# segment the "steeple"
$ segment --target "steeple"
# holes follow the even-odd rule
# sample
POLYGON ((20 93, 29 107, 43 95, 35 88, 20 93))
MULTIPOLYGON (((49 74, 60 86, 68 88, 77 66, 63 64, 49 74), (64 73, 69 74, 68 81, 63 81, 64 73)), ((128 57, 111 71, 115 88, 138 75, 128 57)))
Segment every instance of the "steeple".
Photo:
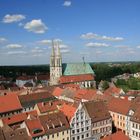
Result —
POLYGON ((58 42, 56 42, 52 41, 52 50, 50 60, 50 83, 51 85, 55 85, 59 84, 59 78, 61 77, 62 73, 62 60, 59 46, 58 42))
POLYGON ((56 55, 57 56, 61 56, 60 51, 59 42, 57 42, 56 55))
POLYGON ((52 41, 52 49, 51 56, 55 57, 55 50, 54 46, 55 46, 53 39, 52 41))

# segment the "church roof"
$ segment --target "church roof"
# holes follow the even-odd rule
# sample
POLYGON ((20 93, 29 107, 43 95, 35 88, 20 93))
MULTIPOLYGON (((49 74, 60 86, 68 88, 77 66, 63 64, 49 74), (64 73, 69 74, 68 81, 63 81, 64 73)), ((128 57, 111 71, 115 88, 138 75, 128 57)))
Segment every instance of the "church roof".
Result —
POLYGON ((74 75, 89 74, 94 74, 94 72, 91 67, 89 63, 68 63, 70 64, 66 64, 66 65, 63 75, 74 75))

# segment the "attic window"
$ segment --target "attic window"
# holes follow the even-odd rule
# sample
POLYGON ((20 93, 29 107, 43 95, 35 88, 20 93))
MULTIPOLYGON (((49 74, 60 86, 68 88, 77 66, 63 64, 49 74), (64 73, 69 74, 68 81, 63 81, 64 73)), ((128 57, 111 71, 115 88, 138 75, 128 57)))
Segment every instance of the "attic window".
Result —
POLYGON ((59 125, 55 125, 55 128, 61 127, 61 125, 57 124, 59 125))
POLYGON ((32 130, 33 134, 36 134, 41 132, 44 131, 38 128, 37 128, 32 130))

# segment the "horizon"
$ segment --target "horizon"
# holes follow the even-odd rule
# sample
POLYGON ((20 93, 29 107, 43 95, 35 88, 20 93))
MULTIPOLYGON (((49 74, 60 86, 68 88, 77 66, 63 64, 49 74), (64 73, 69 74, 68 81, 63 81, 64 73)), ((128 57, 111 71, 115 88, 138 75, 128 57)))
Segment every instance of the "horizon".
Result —
POLYGON ((0 51, 0 66, 13 66, 36 65, 44 65, 49 64, 50 59, 51 43, 52 39, 59 42, 61 50, 63 63, 78 62, 82 62, 82 57, 84 57, 86 62, 100 63, 119 62, 140 62, 140 43, 139 39, 140 35, 140 31, 139 27, 140 23, 140 0, 127 0, 114 2, 113 0, 108 0, 104 1, 100 0, 88 0, 84 1, 76 0, 78 1, 70 0, 37 0, 23 1, 13 0, 12 4, 10 0, 1 0, 0 5, 0 51))
MULTIPOLYGON (((104 61, 100 62, 85 62, 85 63, 89 63, 90 65, 93 64, 98 64, 102 63, 109 64, 110 63, 115 64, 119 64, 122 63, 120 64, 134 63, 140 63, 140 61, 109 61, 111 62, 107 61, 106 62, 104 61)), ((20 66, 18 67, 23 66, 42 66, 47 65, 47 66, 51 65, 48 63, 46 64, 32 64, 18 65, 0 65, 0 67, 4 67, 2 66, 6 67, 10 66, 13 67, 20 66)), ((74 64, 78 63, 82 63, 84 62, 72 62, 68 63, 62 63, 62 65, 65 64, 69 64, 74 63, 74 64)))

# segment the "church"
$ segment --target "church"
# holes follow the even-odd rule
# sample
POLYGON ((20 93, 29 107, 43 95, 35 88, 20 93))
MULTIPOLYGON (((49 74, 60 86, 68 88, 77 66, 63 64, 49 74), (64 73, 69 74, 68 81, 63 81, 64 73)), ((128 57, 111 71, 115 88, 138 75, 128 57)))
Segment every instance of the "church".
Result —
POLYGON ((68 84, 77 84, 82 88, 91 88, 96 86, 95 77, 94 71, 92 69, 89 63, 84 63, 86 62, 80 63, 73 63, 63 64, 62 66, 62 56, 60 50, 59 44, 52 42, 52 49, 50 59, 50 85, 68 84))

